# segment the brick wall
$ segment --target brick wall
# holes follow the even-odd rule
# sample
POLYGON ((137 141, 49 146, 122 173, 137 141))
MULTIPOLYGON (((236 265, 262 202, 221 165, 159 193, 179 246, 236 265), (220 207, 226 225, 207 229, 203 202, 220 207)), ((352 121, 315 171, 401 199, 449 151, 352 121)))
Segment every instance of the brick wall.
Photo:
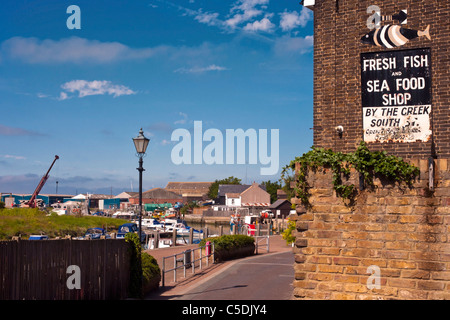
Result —
POLYGON ((406 157, 426 158, 433 152, 437 158, 450 158, 450 23, 450 1, 434 0, 315 0, 314 12, 314 145, 321 147, 331 148, 336 151, 351 152, 363 138, 361 88, 360 54, 367 52, 389 51, 419 48, 431 48, 432 70, 432 107, 431 124, 434 135, 432 141, 425 142, 381 144, 372 142, 370 148, 374 150, 381 149, 406 157), (383 50, 378 47, 360 44, 360 38, 369 31, 366 26, 368 15, 366 11, 369 5, 377 4, 385 15, 397 13, 403 9, 408 9, 408 23, 405 27, 416 30, 422 30, 430 25, 432 41, 422 38, 411 40, 400 48, 383 50), (341 124, 345 130, 341 139, 334 129, 341 124))
MULTIPOLYGON (((420 177, 412 188, 375 181, 376 189, 359 191, 353 206, 346 205, 342 198, 338 198, 333 190, 331 172, 326 170, 308 173, 308 184, 314 187, 310 190, 312 207, 306 209, 298 199, 292 199, 297 211, 296 222, 294 298, 302 299, 450 299, 450 245, 449 241, 450 221, 450 163, 445 160, 436 160, 434 192, 429 191, 427 161, 418 159, 410 161, 421 169, 420 177), (380 273, 380 288, 369 289, 366 283, 372 272, 368 270, 368 266, 378 266, 380 273)), ((348 180, 357 185, 358 179, 357 173, 353 172, 348 180)))

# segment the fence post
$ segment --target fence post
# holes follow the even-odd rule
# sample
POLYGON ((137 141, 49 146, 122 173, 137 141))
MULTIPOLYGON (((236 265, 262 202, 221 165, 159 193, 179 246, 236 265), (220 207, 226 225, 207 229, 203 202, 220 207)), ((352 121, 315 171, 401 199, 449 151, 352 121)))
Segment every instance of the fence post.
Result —
POLYGON ((193 262, 192 265, 192 272, 194 275, 195 271, 195 250, 192 250, 192 252, 191 261, 193 262))
POLYGON ((160 239, 159 233, 157 230, 154 234, 154 248, 159 248, 159 237, 160 239))
POLYGON ((188 253, 188 251, 184 251, 186 252, 183 252, 183 275, 185 279, 186 277, 186 267, 187 261, 186 257, 188 253))
POLYGON ((177 233, 176 229, 173 229, 173 232, 172 243, 173 241, 172 246, 176 247, 174 246, 176 246, 177 233))
POLYGON ((162 281, 162 287, 166 286, 165 285, 165 257, 163 257, 162 270, 162 278, 161 283, 162 281))
POLYGON ((176 282, 176 274, 177 268, 176 270, 177 264, 176 259, 176 255, 174 255, 174 282, 176 282))
POLYGON ((189 244, 192 244, 193 242, 193 240, 194 228, 191 227, 189 231, 189 244))

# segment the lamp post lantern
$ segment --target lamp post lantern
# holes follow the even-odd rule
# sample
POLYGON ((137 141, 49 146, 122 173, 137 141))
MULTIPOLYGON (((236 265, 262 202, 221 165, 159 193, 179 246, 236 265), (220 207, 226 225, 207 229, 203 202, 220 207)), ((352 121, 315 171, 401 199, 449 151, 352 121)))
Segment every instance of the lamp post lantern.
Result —
POLYGON ((141 128, 137 137, 133 138, 133 140, 139 160, 139 166, 137 169, 139 172, 139 242, 142 238, 142 172, 146 170, 143 167, 143 157, 145 156, 146 150, 150 140, 144 136, 142 128, 141 128))

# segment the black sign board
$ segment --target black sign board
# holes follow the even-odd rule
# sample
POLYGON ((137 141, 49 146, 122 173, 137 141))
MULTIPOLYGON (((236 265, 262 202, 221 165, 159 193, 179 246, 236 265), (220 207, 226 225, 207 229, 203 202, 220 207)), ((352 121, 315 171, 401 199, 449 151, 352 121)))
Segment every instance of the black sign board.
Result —
POLYGON ((377 142, 400 142, 427 141, 431 134, 429 121, 431 109, 431 50, 427 48, 409 50, 369 53, 361 53, 361 78, 362 100, 364 131, 364 141, 377 142))

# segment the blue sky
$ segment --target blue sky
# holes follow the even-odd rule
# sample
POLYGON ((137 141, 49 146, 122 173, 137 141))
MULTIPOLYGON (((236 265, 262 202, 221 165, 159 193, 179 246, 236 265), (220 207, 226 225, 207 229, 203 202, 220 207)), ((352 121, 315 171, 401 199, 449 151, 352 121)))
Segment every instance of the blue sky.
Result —
POLYGON ((313 95, 313 13, 292 0, 214 0, 80 1, 30 1, 8 0, 1 3, 0 23, 0 192, 32 192, 56 155, 60 156, 42 193, 55 193, 58 179, 58 193, 110 193, 117 194, 125 190, 138 190, 138 161, 132 141, 141 127, 151 140, 144 162, 143 188, 164 187, 168 181, 212 181, 233 175, 248 183, 279 179, 282 166, 308 150, 312 143, 313 95), (203 129, 213 128, 223 132, 227 129, 279 129, 279 169, 276 175, 260 175, 261 164, 190 164, 175 165, 171 159, 171 152, 177 142, 170 140, 175 129, 184 128, 193 133, 194 121, 202 121, 203 129), (65 11, 72 3, 81 9, 81 29, 69 29, 65 23, 71 15, 65 11))

